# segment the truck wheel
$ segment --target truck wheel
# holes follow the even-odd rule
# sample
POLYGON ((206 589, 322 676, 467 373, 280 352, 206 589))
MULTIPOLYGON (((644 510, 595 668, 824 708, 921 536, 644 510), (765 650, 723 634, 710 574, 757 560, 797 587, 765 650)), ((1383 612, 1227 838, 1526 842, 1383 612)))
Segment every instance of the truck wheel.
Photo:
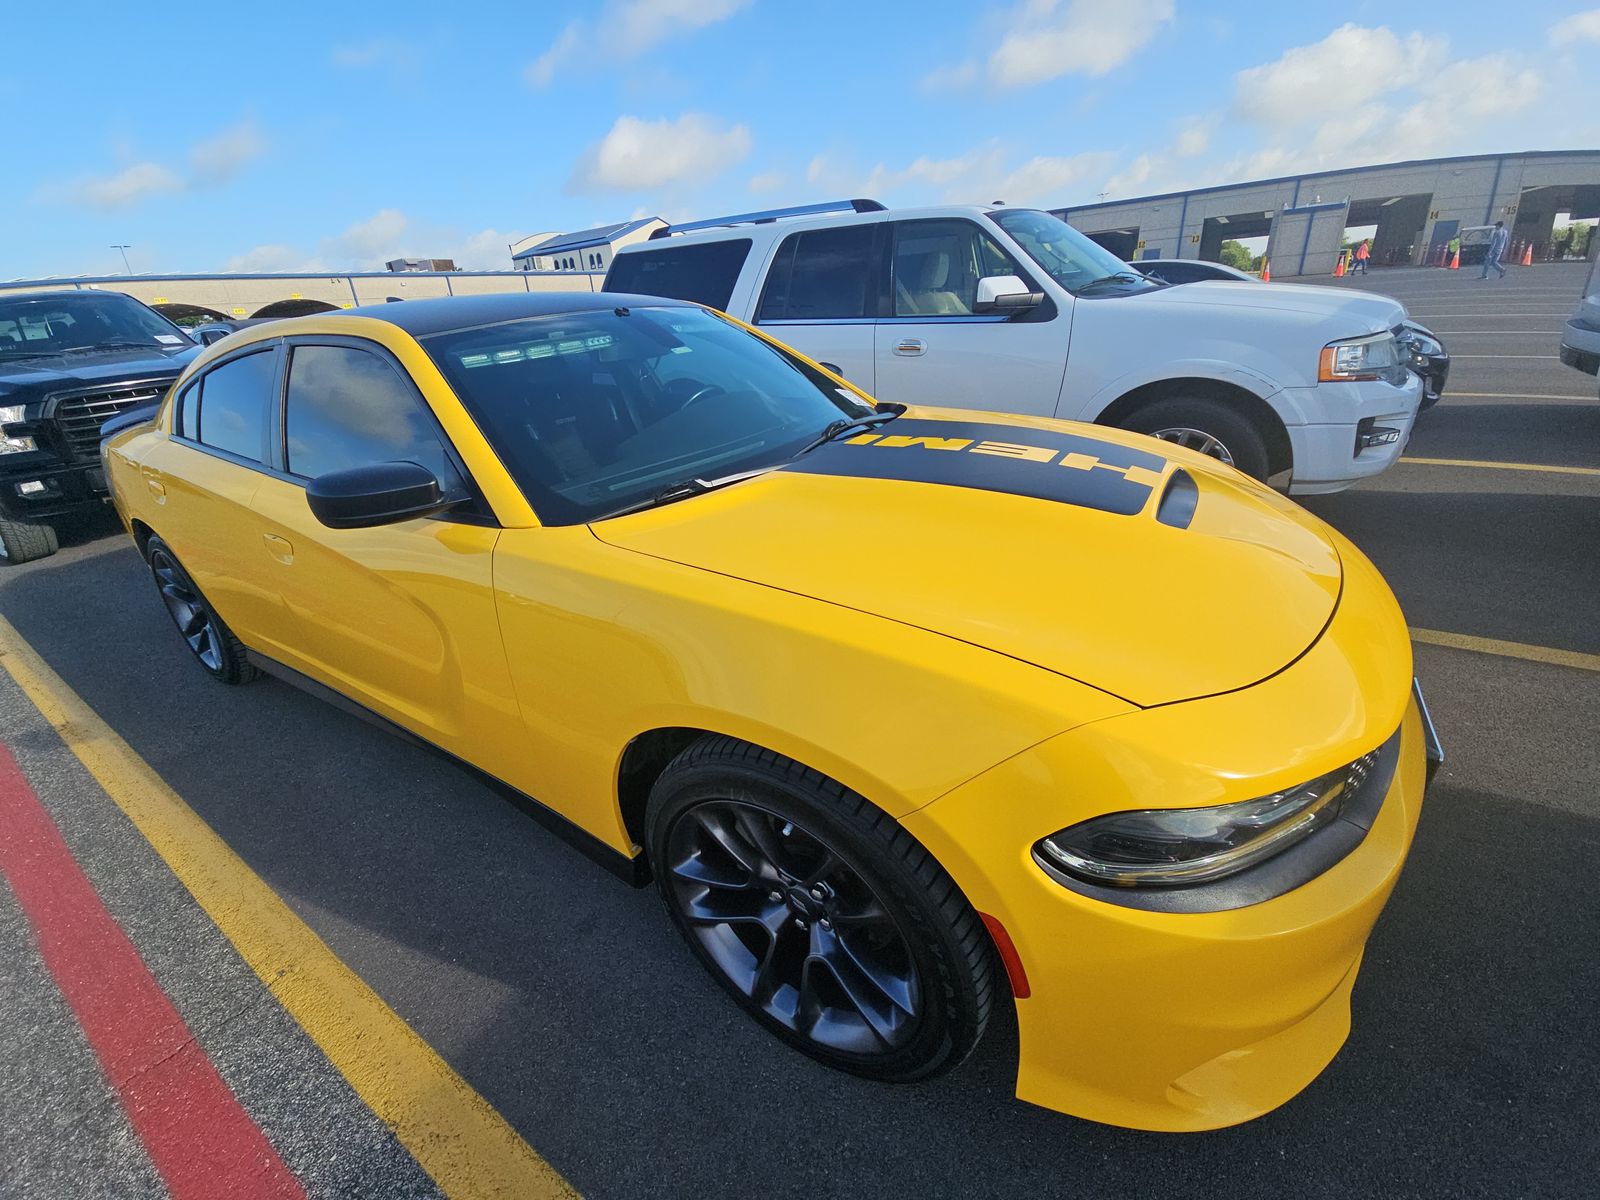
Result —
POLYGON ((1131 414, 1123 423, 1124 428, 1176 443, 1228 464, 1264 482, 1269 475, 1269 460, 1265 439, 1250 420, 1225 402, 1206 396, 1174 396, 1151 404, 1131 414))
POLYGON ((248 683, 260 673, 247 659, 245 648, 210 607, 199 590, 178 562, 169 547, 157 537, 150 537, 145 548, 146 557, 162 600, 180 634, 197 660, 214 679, 227 684, 248 683))
POLYGON ((0 516, 0 561, 16 564, 50 556, 57 552, 59 545, 56 531, 51 525, 21 522, 0 516))
POLYGON ((647 810, 647 848, 665 908, 706 968, 759 1023, 796 1048, 830 1066, 881 1081, 912 1081, 937 1075, 964 1061, 985 1029, 995 989, 991 942, 978 916, 946 872, 899 824, 851 791, 794 761, 731 737, 707 736, 686 749, 668 766, 652 788, 647 810))

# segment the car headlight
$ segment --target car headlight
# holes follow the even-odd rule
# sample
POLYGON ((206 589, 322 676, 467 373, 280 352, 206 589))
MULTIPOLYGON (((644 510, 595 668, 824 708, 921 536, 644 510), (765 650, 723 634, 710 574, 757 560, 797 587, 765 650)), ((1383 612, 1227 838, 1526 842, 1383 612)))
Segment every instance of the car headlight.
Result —
POLYGON ((24 418, 24 406, 23 405, 0 406, 0 454, 36 450, 35 440, 30 436, 19 435, 15 436, 4 433, 4 425, 21 422, 24 418))
POLYGON ((1296 787, 1249 800, 1211 807, 1125 811, 1092 818, 1042 839, 1034 848, 1042 861, 1086 882, 1117 887, 1166 887, 1204 883, 1240 872, 1294 845, 1335 820, 1373 772, 1380 751, 1374 751, 1338 769, 1296 787))
POLYGON ((1401 363, 1400 348, 1392 331, 1376 334, 1329 343, 1321 352, 1318 378, 1321 383, 1386 379, 1401 363))

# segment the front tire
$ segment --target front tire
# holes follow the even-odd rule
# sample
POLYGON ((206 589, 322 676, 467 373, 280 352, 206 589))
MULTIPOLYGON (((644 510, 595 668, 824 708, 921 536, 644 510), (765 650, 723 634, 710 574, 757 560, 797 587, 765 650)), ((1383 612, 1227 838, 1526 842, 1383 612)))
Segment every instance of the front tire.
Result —
POLYGON ((1269 456, 1264 436, 1249 418, 1224 401, 1202 395, 1198 396, 1175 396, 1157 401, 1133 413, 1123 423, 1124 428, 1176 443, 1222 461, 1264 482, 1270 474, 1269 456))
POLYGON ((19 521, 6 517, 0 517, 0 561, 18 564, 50 556, 57 552, 59 545, 57 533, 52 525, 19 521))
POLYGON ((869 1078, 901 1082, 929 1078, 955 1067, 969 1055, 985 1028, 995 990, 989 935, 946 871, 901 826, 855 793, 792 760, 729 737, 707 736, 683 751, 655 782, 647 809, 647 844, 658 887, 671 917, 707 969, 755 1019, 786 1042, 827 1065, 869 1078))
POLYGON ((180 635, 197 661, 212 678, 229 685, 248 683, 260 673, 248 660, 245 648, 212 609, 167 545, 159 537, 150 537, 145 548, 145 556, 163 603, 180 635))

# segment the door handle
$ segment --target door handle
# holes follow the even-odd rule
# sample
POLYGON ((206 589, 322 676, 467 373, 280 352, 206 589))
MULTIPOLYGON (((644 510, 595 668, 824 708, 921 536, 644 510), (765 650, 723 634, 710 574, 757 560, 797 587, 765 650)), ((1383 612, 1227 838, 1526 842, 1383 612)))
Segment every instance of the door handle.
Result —
POLYGON ((292 544, 286 539, 280 536, 268 533, 263 535, 263 540, 269 553, 276 559, 285 564, 292 564, 294 556, 294 550, 292 544))
POLYGON ((166 494, 165 486, 158 472, 150 468, 141 468, 141 475, 148 490, 159 502, 164 502, 166 494))
POLYGON ((903 338, 894 345, 893 353, 900 356, 914 357, 922 355, 926 349, 926 343, 920 338, 903 338))

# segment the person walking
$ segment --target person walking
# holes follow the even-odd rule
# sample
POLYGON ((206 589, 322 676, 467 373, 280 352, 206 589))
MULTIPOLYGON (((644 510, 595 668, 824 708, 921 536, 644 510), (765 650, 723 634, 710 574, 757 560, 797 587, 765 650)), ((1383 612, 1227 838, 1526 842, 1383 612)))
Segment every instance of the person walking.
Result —
POLYGON ((1507 272, 1500 261, 1509 243, 1509 231, 1505 229, 1503 221, 1496 221, 1483 265, 1483 269, 1480 279, 1487 279, 1491 268, 1497 271, 1500 278, 1504 278, 1507 272))
POLYGON ((1355 263, 1352 273, 1358 271, 1365 276, 1368 272, 1370 253, 1370 239, 1364 239, 1355 251, 1355 263))

